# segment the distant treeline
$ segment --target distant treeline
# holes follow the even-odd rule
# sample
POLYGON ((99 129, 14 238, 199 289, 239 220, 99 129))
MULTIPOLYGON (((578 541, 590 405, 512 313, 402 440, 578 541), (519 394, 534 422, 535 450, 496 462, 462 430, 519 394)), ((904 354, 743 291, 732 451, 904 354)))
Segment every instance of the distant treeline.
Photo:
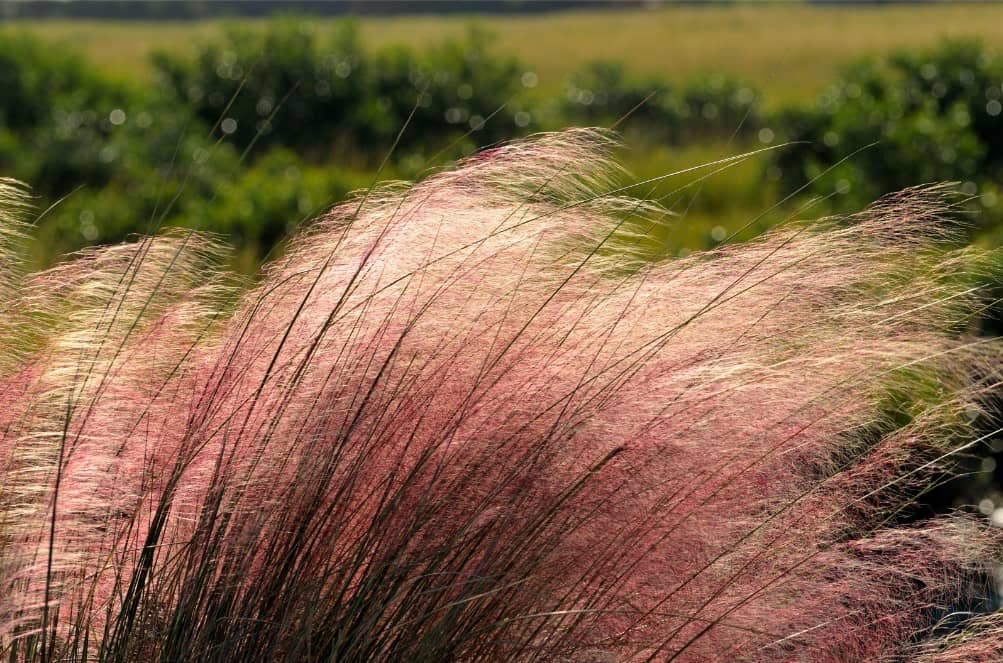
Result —
POLYGON ((425 0, 419 2, 398 0, 185 0, 171 1, 156 0, 122 1, 96 0, 73 0, 66 2, 54 2, 50 0, 0 0, 0 17, 13 18, 60 18, 146 20, 193 20, 217 17, 264 17, 285 13, 320 15, 376 15, 434 13, 516 13, 545 12, 586 7, 605 8, 634 8, 652 3, 639 0, 425 0))
MULTIPOLYGON (((586 8, 605 9, 625 9, 663 5, 700 5, 741 4, 749 0, 228 0, 0 0, 0 19, 66 18, 75 19, 160 20, 191 20, 232 17, 266 17, 283 14, 339 16, 344 15, 453 14, 473 13, 488 14, 538 13, 586 8)), ((939 0, 804 0, 809 4, 932 4, 939 0)))
POLYGON ((593 62, 566 79, 563 94, 538 88, 538 75, 514 55, 495 51, 482 28, 424 49, 400 46, 364 49, 356 21, 342 21, 335 30, 316 31, 311 21, 287 18, 260 24, 233 23, 187 52, 155 54, 153 80, 125 81, 105 75, 70 50, 16 31, 0 31, 0 173, 32 184, 40 209, 58 202, 37 227, 39 265, 89 244, 116 242, 150 227, 192 225, 230 238, 251 270, 294 226, 376 179, 413 179, 453 159, 525 134, 576 126, 616 127, 651 149, 707 143, 729 145, 735 152, 770 145, 786 145, 768 154, 758 189, 777 190, 780 196, 817 196, 814 212, 858 210, 880 195, 919 183, 957 181, 980 228, 1003 246, 1003 62, 979 42, 959 41, 849 64, 813 103, 771 107, 746 83, 716 73, 687 81, 636 75, 617 62, 593 62))

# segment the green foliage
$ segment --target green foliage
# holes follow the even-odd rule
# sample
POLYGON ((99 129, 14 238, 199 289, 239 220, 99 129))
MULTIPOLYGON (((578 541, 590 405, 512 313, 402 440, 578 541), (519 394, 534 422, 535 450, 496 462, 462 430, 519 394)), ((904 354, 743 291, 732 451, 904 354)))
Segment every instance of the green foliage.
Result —
POLYGON ((401 149, 433 149, 470 132, 472 144, 482 145, 519 133, 515 120, 516 107, 512 99, 518 89, 521 69, 515 59, 494 56, 486 49, 486 36, 473 29, 464 40, 451 40, 422 55, 406 48, 391 48, 371 55, 362 49, 354 23, 345 23, 328 39, 320 40, 307 22, 286 20, 270 23, 263 31, 231 24, 222 40, 203 44, 192 59, 160 53, 154 60, 168 89, 209 125, 220 120, 222 130, 231 134, 236 145, 244 149, 255 143, 286 146, 317 162, 348 150, 376 159, 389 148, 404 125, 409 124, 400 144, 401 149))
POLYGON ((49 120, 56 106, 92 107, 105 102, 119 91, 88 68, 80 59, 72 54, 26 35, 4 34, 0 40, 0 89, 4 90, 0 98, 0 124, 12 131, 32 130, 49 120))
POLYGON ((306 25, 285 21, 261 31, 231 23, 222 40, 203 43, 191 59, 160 53, 154 54, 154 62, 169 92, 210 126, 227 118, 236 123, 222 127, 241 148, 250 145, 260 131, 262 144, 279 143, 299 148, 315 149, 332 138, 338 127, 356 123, 353 105, 363 94, 363 81, 358 71, 361 50, 354 30, 348 24, 328 42, 320 44, 306 25))
MULTIPOLYGON (((495 53, 488 35, 475 29, 424 51, 405 47, 363 48, 356 24, 344 21, 334 30, 315 30, 310 23, 287 19, 253 27, 233 23, 222 36, 189 50, 191 56, 159 54, 155 58, 160 84, 127 83, 109 78, 72 52, 10 31, 0 31, 0 174, 32 183, 40 210, 56 204, 39 222, 35 267, 94 242, 113 242, 162 226, 185 225, 228 236, 238 247, 238 266, 248 271, 281 240, 289 226, 371 182, 377 165, 391 152, 381 177, 418 177, 427 167, 529 131, 578 124, 609 126, 629 115, 619 127, 640 148, 630 155, 632 169, 646 177, 724 157, 762 143, 800 141, 775 153, 768 173, 779 185, 748 172, 738 187, 733 177, 718 174, 673 201, 686 218, 665 242, 667 249, 711 245, 773 203, 777 192, 792 192, 811 180, 809 194, 841 193, 827 203, 837 211, 860 208, 881 194, 924 182, 956 180, 990 213, 980 217, 1000 241, 999 183, 1003 178, 1003 132, 999 113, 1003 70, 976 42, 953 42, 929 53, 900 53, 883 62, 864 61, 848 69, 811 108, 786 108, 767 117, 753 88, 716 74, 683 83, 632 77, 621 63, 596 62, 569 79, 563 98, 550 99, 533 90, 539 79, 512 58, 495 53)), ((681 184, 675 177, 641 195, 664 196, 681 184)))
POLYGON ((692 81, 679 89, 660 79, 631 79, 626 73, 622 64, 611 62, 596 62, 570 79, 566 89, 564 111, 569 116, 589 125, 609 125, 629 116, 629 125, 640 129, 655 139, 677 144, 731 135, 750 135, 762 125, 755 91, 731 78, 719 74, 692 81))
POLYGON ((387 50, 377 54, 372 67, 372 99, 376 99, 376 107, 363 117, 370 127, 356 127, 358 133, 380 143, 397 135, 413 111, 408 130, 401 138, 405 147, 433 148, 438 144, 464 136, 474 145, 481 146, 524 133, 514 120, 521 108, 518 96, 522 68, 514 58, 497 56, 488 51, 489 35, 473 27, 463 40, 449 40, 422 56, 402 48, 387 50))
POLYGON ((830 205, 837 210, 856 209, 884 193, 926 182, 961 181, 964 192, 975 196, 988 213, 981 216, 987 222, 997 221, 998 183, 1003 172, 1003 120, 1000 103, 1003 68, 977 41, 947 42, 930 52, 896 54, 884 62, 863 61, 845 70, 843 77, 828 88, 811 108, 791 109, 779 113, 773 122, 786 140, 803 142, 777 152, 774 173, 781 178, 782 188, 791 192, 810 180, 810 190, 821 195, 837 192, 830 205))
POLYGON ((366 186, 360 176, 306 165, 287 149, 275 148, 258 160, 238 178, 216 182, 215 199, 209 204, 193 204, 170 225, 185 225, 209 228, 228 237, 228 241, 238 248, 238 259, 245 261, 241 266, 250 271, 263 252, 276 245, 302 222, 317 216, 334 203, 345 198, 349 191, 366 186))
POLYGON ((257 162, 242 161, 237 150, 186 104, 153 88, 139 89, 108 80, 76 58, 28 37, 0 35, 0 77, 12 94, 0 98, 0 173, 33 183, 37 206, 51 209, 39 222, 33 263, 45 266, 58 256, 95 243, 118 242, 163 226, 187 226, 231 236, 243 268, 249 270, 299 218, 315 214, 360 183, 358 175, 349 178, 336 169, 305 168, 290 151, 264 152, 257 162))
POLYGON ((214 205, 222 184, 239 172, 237 157, 230 146, 223 144, 214 146, 191 136, 181 136, 177 139, 176 154, 159 163, 149 158, 156 145, 125 135, 107 140, 100 149, 116 158, 109 166, 110 178, 104 185, 79 187, 52 197, 44 195, 39 202, 55 205, 41 220, 37 233, 40 240, 35 263, 46 264, 59 255, 92 244, 124 241, 134 234, 155 231, 158 227, 198 224, 207 231, 222 232, 223 228, 213 225, 217 218, 208 216, 201 210, 214 205))
POLYGON ((0 98, 0 167, 6 174, 39 183, 45 192, 50 193, 81 184, 103 186, 110 180, 108 152, 101 153, 112 128, 107 116, 115 108, 123 105, 131 92, 122 86, 110 83, 85 66, 80 59, 27 36, 0 36, 0 87, 4 91, 0 98))

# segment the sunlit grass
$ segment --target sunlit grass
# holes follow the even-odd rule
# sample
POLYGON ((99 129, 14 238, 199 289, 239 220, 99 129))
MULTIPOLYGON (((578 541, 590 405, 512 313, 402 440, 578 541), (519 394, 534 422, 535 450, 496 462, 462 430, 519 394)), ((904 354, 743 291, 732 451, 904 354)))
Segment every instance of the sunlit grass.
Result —
POLYGON ((733 162, 709 165, 763 147, 751 144, 730 144, 724 141, 676 146, 664 144, 644 144, 644 137, 628 133, 626 138, 628 146, 623 152, 622 158, 632 181, 644 181, 681 171, 679 175, 633 188, 630 195, 658 200, 675 215, 670 222, 660 227, 642 229, 644 250, 653 255, 678 255, 715 246, 725 237, 740 240, 749 239, 786 217, 786 208, 769 209, 777 197, 776 186, 765 177, 768 155, 763 153, 733 162), (693 169, 703 163, 708 166, 693 169))
MULTIPOLYGON (((998 615, 963 624, 959 640, 944 641, 943 609, 994 610, 990 575, 999 561, 999 533, 971 514, 906 520, 925 493, 985 441, 972 416, 999 382, 999 347, 956 332, 981 305, 980 252, 950 252, 947 189, 931 186, 887 198, 851 224, 793 224, 753 241, 653 264, 615 236, 627 221, 661 227, 665 210, 625 195, 632 180, 617 168, 609 135, 581 129, 545 136, 480 155, 412 187, 373 188, 319 220, 248 290, 219 269, 225 249, 208 236, 183 231, 88 251, 38 274, 25 273, 16 258, 26 227, 20 186, 0 181, 0 420, 0 653, 9 661, 188 661, 717 660, 724 650, 735 660, 919 660, 926 651, 958 653, 952 660, 996 660, 998 615)), ((657 163, 714 159, 729 192, 761 187, 748 146, 724 144, 702 152, 668 151, 657 163), (744 149, 750 160, 719 158, 744 149)), ((654 177, 685 185, 704 169, 654 177)))

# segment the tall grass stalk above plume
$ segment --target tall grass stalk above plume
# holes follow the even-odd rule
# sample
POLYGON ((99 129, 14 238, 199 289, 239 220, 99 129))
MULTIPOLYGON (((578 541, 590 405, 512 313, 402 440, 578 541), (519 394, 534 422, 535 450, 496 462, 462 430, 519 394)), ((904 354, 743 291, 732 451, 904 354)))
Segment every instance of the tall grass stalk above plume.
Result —
POLYGON ((970 422, 998 378, 999 345, 963 334, 980 305, 980 253, 952 250, 948 193, 935 187, 886 198, 856 218, 784 226, 753 242, 676 260, 648 262, 634 252, 638 230, 674 221, 654 205, 609 193, 616 171, 608 135, 576 129, 490 150, 413 186, 386 185, 319 218, 246 292, 219 270, 222 249, 211 237, 175 233, 81 253, 45 273, 24 274, 16 266, 23 196, 16 183, 4 182, 0 403, 0 647, 10 661, 93 660, 804 660, 993 659, 1003 648, 993 617, 973 614, 980 600, 991 602, 1000 535, 964 514, 915 520, 910 506, 980 439, 970 422))

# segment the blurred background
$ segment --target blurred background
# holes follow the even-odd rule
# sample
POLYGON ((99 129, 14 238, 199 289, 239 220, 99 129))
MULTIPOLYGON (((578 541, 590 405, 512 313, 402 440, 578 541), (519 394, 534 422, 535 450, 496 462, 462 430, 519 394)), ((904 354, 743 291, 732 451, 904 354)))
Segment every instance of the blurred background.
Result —
MULTIPOLYGON (((224 235, 235 247, 231 267, 250 276, 263 259, 280 252, 289 232, 375 180, 420 178, 482 147, 541 131, 584 125, 614 128, 622 137, 623 185, 752 151, 750 158, 702 169, 630 190, 634 195, 659 199, 678 219, 641 246, 654 260, 747 238, 784 219, 858 210, 884 193, 928 182, 955 181, 963 193, 968 241, 997 247, 1003 240, 1003 5, 959 3, 884 3, 462 2, 269 2, 40 2, 0 0, 0 174, 30 183, 39 213, 29 263, 44 268, 68 252, 169 226, 192 227, 224 235)), ((973 503, 1003 526, 1003 492, 999 490, 1001 440, 968 459, 969 482, 931 503, 973 503)), ((995 304, 980 323, 982 333, 999 334, 999 306, 995 304)))

